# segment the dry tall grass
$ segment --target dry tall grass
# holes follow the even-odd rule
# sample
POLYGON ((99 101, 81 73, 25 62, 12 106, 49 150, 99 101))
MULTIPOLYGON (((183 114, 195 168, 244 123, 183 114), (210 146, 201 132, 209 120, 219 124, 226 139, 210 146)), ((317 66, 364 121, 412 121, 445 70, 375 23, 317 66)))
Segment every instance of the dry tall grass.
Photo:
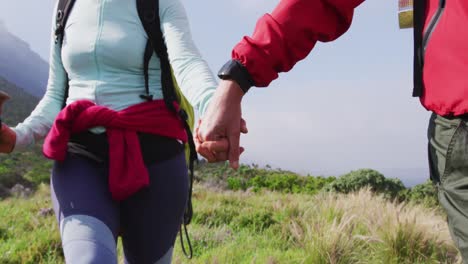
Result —
MULTIPOLYGON (((322 193, 315 196, 269 192, 258 194, 247 192, 215 191, 198 188, 196 194, 196 206, 195 211, 199 214, 192 231, 196 241, 203 241, 205 247, 198 251, 199 256, 194 263, 361 263, 461 263, 458 253, 452 242, 444 216, 437 209, 429 209, 421 206, 390 202, 382 197, 374 195, 370 190, 365 189, 353 194, 322 193), (251 229, 240 224, 246 218, 265 219, 270 222, 265 228, 251 229), (258 212, 263 212, 263 218, 258 216, 258 212), (264 216, 271 214, 271 219, 264 216)), ((183 258, 177 257, 176 262, 185 262, 183 258)))
MULTIPOLYGON (((354 194, 340 195, 327 193, 319 195, 313 198, 316 202, 314 206, 306 210, 295 226, 305 226, 303 242, 312 252, 314 248, 320 248, 319 255, 310 257, 311 263, 358 263, 362 261, 368 263, 438 263, 442 262, 453 263, 459 262, 456 249, 452 242, 445 219, 436 209, 429 209, 424 207, 402 203, 389 202, 380 196, 376 196, 367 189, 354 194)), ((298 233, 293 228, 291 234, 298 233)))

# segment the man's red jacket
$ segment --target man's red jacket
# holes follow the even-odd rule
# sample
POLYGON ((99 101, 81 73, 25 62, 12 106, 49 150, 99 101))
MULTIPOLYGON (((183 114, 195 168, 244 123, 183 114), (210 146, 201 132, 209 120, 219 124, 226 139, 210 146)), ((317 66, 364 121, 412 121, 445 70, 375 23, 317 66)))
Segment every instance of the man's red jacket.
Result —
MULTIPOLYGON (((258 21, 253 37, 245 37, 233 49, 232 58, 241 62, 248 70, 256 86, 263 87, 278 77, 278 73, 288 71, 300 60, 306 57, 318 41, 326 42, 334 40, 346 32, 352 22, 353 10, 365 0, 282 0, 272 13, 264 16, 258 21)), ((421 65, 423 89, 419 95, 424 107, 440 115, 459 115, 468 113, 468 0, 425 0, 423 14, 423 31, 419 37, 423 40, 418 48, 421 52, 415 55, 421 65)))

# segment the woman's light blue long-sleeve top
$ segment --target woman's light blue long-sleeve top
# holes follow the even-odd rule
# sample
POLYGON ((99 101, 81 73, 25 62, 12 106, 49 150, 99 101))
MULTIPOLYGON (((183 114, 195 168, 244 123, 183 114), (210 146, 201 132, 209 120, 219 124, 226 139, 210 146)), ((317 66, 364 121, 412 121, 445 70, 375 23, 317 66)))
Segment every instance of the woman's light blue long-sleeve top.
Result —
MULTIPOLYGON (((33 145, 35 141, 46 136, 62 106, 66 81, 69 80, 69 94, 67 105, 83 98, 118 111, 142 102, 140 95, 145 93, 143 66, 143 60, 147 37, 137 12, 136 0, 76 0, 66 25, 62 49, 52 39, 51 46, 49 78, 46 93, 29 117, 14 128, 17 135, 15 150, 21 150, 33 145)), ((202 59, 192 39, 185 11, 180 0, 159 0, 160 9, 161 27, 167 47, 170 61, 177 81, 183 93, 194 107, 203 114, 216 87, 216 81, 206 62, 202 59)), ((157 99, 162 99, 160 63, 155 53, 150 60, 149 71, 150 93, 157 99)), ((103 132, 104 128, 93 128, 92 132, 103 132)))

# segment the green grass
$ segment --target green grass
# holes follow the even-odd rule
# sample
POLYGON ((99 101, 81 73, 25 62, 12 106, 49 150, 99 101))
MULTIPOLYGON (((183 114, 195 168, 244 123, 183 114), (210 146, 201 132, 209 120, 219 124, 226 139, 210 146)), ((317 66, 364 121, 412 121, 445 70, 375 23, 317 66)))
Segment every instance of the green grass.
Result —
POLYGON ((50 214, 45 216, 40 215, 41 210, 45 208, 50 208, 49 189, 47 185, 41 185, 36 193, 33 197, 27 199, 11 198, 0 202, 0 263, 58 263, 62 262, 60 241, 57 226, 54 216, 50 214))
MULTIPOLYGON (((450 238, 444 218, 438 211, 418 205, 392 203, 380 196, 375 196, 368 190, 347 194, 321 193, 315 195, 282 193, 278 192, 224 191, 207 188, 202 185, 196 185, 194 194, 195 216, 189 228, 194 250, 194 258, 188 261, 183 255, 178 240, 176 244, 174 263, 406 263, 457 263, 458 254, 450 238)), ((27 199, 9 198, 0 202, 0 263, 63 263, 58 232, 55 219, 53 215, 42 216, 38 213, 44 208, 50 208, 49 190, 47 185, 41 185, 34 196, 27 199)))

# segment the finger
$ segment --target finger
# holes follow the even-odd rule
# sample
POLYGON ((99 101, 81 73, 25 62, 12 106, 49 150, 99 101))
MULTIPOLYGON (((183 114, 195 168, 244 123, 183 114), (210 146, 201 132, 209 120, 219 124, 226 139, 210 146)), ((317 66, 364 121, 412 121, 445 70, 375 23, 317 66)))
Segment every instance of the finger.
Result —
POLYGON ((196 127, 195 132, 193 135, 193 139, 195 146, 197 153, 201 147, 202 142, 200 140, 197 134, 198 134, 198 127, 197 129, 196 127))
POLYGON ((195 143, 196 147, 198 147, 201 143, 201 141, 199 135, 199 128, 201 123, 201 119, 199 119, 198 122, 197 127, 196 125, 195 130, 193 134, 193 139, 195 143))
POLYGON ((198 147, 197 148, 197 152, 202 156, 209 162, 212 163, 212 162, 216 162, 216 157, 214 153, 205 147, 200 146, 198 147))
MULTIPOLYGON (((214 153, 217 163, 218 162, 227 161, 228 159, 228 152, 218 152, 214 153)), ((239 148, 239 153, 241 154, 246 150, 242 147, 239 148)))
POLYGON ((227 161, 228 159, 228 152, 218 152, 216 153, 215 154, 215 155, 217 162, 227 161))
POLYGON ((207 149, 213 152, 227 152, 229 148, 229 143, 227 139, 224 138, 216 141, 206 141, 201 144, 202 147, 207 149))
POLYGON ((230 162, 230 166, 236 171, 239 166, 239 157, 240 153, 239 146, 240 134, 238 129, 236 134, 236 132, 232 133, 230 133, 228 138, 229 144, 229 150, 228 157, 230 162))
POLYGON ((215 162, 216 158, 212 151, 209 150, 209 149, 202 145, 201 141, 199 139, 196 135, 193 136, 196 149, 196 151, 206 159, 207 159, 208 162, 215 162))
POLYGON ((248 133, 248 129, 246 123, 246 121, 242 118, 241 117, 241 122, 240 129, 241 133, 245 133, 244 134, 248 133))
POLYGON ((203 119, 199 119, 198 122, 195 132, 196 136, 200 142, 203 142, 207 140, 206 136, 204 134, 205 128, 204 130, 205 123, 201 120, 203 119))

